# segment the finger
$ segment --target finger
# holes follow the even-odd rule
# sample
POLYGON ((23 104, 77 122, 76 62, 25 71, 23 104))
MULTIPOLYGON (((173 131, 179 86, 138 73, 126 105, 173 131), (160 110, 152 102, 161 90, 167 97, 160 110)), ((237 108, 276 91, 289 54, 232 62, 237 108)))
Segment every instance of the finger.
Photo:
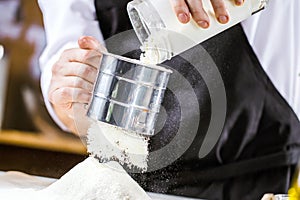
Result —
POLYGON ((204 28, 208 28, 209 26, 209 18, 206 12, 203 8, 202 1, 200 0, 187 0, 188 5, 192 16, 194 20, 200 27, 204 28))
POLYGON ((93 84, 94 83, 97 76, 97 69, 89 65, 77 62, 72 62, 62 63, 58 62, 53 66, 52 71, 53 77, 58 76, 77 76, 93 84))
POLYGON ((81 103, 85 104, 89 103, 91 97, 91 93, 90 93, 85 90, 78 88, 66 87, 62 87, 50 93, 48 97, 50 102, 55 105, 66 108, 71 108, 72 104, 75 103, 81 103))
POLYGON ((214 9, 215 14, 218 21, 223 24, 227 23, 229 20, 229 16, 225 6, 225 4, 223 0, 211 0, 212 5, 214 9))
POLYGON ((78 62, 86 64, 96 68, 100 68, 99 67, 101 60, 102 54, 95 50, 89 50, 76 48, 74 49, 68 49, 63 52, 61 56, 59 61, 62 63, 67 62, 78 62))
POLYGON ((69 87, 75 88, 82 89, 88 92, 92 92, 93 88, 93 84, 90 83, 79 77, 73 76, 68 76, 66 77, 65 77, 59 81, 55 80, 57 79, 52 79, 51 86, 50 85, 50 90, 54 91, 60 88, 69 87))
POLYGON ((175 13, 178 19, 181 23, 185 23, 184 24, 189 22, 190 20, 190 14, 188 6, 185 1, 186 0, 171 0, 172 5, 175 13))
POLYGON ((99 52, 107 52, 106 48, 95 38, 91 36, 83 36, 78 39, 78 41, 79 47, 83 49, 93 50, 97 50, 99 52))
POLYGON ((267 193, 267 194, 264 195, 261 200, 275 200, 275 196, 272 194, 267 193))
POLYGON ((244 0, 235 0, 235 4, 239 6, 241 6, 244 2, 244 0))

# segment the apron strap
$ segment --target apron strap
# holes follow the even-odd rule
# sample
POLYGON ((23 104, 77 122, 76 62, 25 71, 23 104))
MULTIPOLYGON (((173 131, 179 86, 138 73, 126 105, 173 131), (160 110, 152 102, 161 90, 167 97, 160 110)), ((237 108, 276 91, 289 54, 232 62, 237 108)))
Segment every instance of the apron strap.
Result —
POLYGON ((272 168, 276 168, 284 166, 295 165, 298 163, 300 156, 300 147, 290 151, 276 153, 266 156, 264 156, 251 159, 228 164, 224 165, 211 169, 203 170, 199 170, 179 172, 176 173, 176 178, 174 178, 174 182, 182 184, 190 184, 196 181, 194 180, 209 181, 214 181, 232 178, 259 171, 267 170, 272 168))

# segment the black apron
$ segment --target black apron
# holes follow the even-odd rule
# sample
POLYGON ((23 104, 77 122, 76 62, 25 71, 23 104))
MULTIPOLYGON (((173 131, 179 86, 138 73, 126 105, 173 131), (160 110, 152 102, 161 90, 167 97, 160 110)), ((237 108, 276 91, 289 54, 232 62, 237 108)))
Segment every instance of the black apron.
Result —
MULTIPOLYGON (((179 56, 173 58, 165 64, 175 69, 190 82, 197 97, 201 111, 200 121, 197 135, 189 149, 176 161, 163 169, 142 174, 132 174, 132 176, 144 189, 148 191, 208 199, 249 200, 260 199, 264 193, 286 193, 288 189, 292 175, 300 154, 300 124, 295 114, 284 99, 278 92, 262 68, 246 37, 240 24, 239 24, 198 45, 207 51, 215 62, 224 82, 227 101, 227 110, 224 128, 218 142, 209 154, 203 158, 198 157, 199 149, 203 140, 203 135, 207 130, 211 111, 207 109, 210 105, 209 93, 204 81, 201 76, 193 66, 179 56)), ((131 28, 126 9, 127 1, 115 0, 95 0, 96 9, 100 27, 105 39, 113 35, 131 28)), ((172 92, 167 90, 165 96, 163 104, 167 111, 172 114, 172 120, 167 120, 163 129, 151 139, 152 148, 155 149, 166 144, 171 136, 176 133, 176 124, 180 122, 180 115, 177 101, 172 92)))

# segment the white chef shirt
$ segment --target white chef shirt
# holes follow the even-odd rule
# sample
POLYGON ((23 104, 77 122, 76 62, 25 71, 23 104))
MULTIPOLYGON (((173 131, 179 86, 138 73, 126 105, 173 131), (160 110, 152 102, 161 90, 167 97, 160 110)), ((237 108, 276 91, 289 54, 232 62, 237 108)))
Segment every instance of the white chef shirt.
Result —
POLYGON ((269 0, 269 3, 267 7, 264 11, 254 15, 242 23, 243 27, 248 39, 262 66, 277 89, 286 100, 300 119, 300 22, 299 18, 300 2, 299 0, 269 0))
MULTIPOLYGON (((293 109, 300 120, 300 42, 299 38, 300 32, 300 26, 297 13, 300 9, 300 0, 270 0, 267 8, 262 12, 258 13, 244 21, 242 24, 247 37, 262 66, 270 78, 277 89, 293 109)), ((63 130, 68 130, 57 118, 48 99, 48 90, 52 74, 51 67, 58 59, 63 50, 69 48, 77 47, 77 41, 80 36, 85 35, 93 36, 104 43, 103 37, 100 31, 95 11, 94 0, 50 0, 38 0, 39 4, 43 13, 45 28, 47 39, 47 45, 40 59, 40 64, 42 72, 41 85, 43 94, 48 111, 56 122, 63 130)))
POLYGON ((47 39, 47 45, 40 58, 41 76, 41 87, 46 106, 50 115, 51 115, 53 119, 63 130, 68 131, 67 127, 58 119, 48 99, 48 91, 53 72, 51 70, 53 65, 59 58, 62 52, 66 49, 78 47, 77 41, 79 37, 86 35, 93 36, 101 42, 104 43, 103 36, 99 29, 99 24, 96 18, 95 6, 94 5, 94 0, 50 0, 39 0, 38 2, 43 14, 44 26, 47 39))

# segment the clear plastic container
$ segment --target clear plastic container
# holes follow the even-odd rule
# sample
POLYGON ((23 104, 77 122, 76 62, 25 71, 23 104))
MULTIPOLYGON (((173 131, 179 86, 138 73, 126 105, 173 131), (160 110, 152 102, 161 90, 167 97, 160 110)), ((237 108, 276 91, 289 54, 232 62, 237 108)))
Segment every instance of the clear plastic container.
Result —
POLYGON ((193 19, 188 24, 183 24, 179 22, 171 5, 170 0, 135 0, 128 3, 127 8, 130 19, 137 36, 143 45, 148 42, 150 37, 153 41, 150 42, 151 48, 158 49, 160 54, 165 53, 161 56, 161 60, 170 59, 172 56, 177 55, 186 50, 196 45, 238 23, 265 7, 267 3, 267 0, 246 0, 242 6, 236 6, 232 0, 225 0, 226 7, 230 15, 229 22, 225 24, 219 23, 215 17, 210 0, 203 0, 203 5, 210 18, 210 27, 206 29, 200 28, 193 19))

